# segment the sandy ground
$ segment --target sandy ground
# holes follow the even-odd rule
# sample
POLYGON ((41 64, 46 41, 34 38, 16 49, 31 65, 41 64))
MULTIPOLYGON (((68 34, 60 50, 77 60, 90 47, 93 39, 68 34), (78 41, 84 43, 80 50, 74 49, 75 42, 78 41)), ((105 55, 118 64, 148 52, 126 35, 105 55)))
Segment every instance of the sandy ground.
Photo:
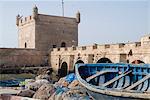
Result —
POLYGON ((17 90, 9 88, 0 88, 0 100, 38 100, 40 99, 35 99, 31 98, 18 96, 13 96, 19 92, 21 91, 19 90, 17 90))
POLYGON ((20 92, 20 90, 11 89, 7 88, 9 89, 0 89, 0 94, 16 94, 20 92))

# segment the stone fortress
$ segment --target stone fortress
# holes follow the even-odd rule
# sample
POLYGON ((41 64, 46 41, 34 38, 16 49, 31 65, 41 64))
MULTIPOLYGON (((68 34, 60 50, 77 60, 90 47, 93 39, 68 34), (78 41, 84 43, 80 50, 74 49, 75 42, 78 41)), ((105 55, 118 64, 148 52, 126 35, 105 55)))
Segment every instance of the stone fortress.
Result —
POLYGON ((55 16, 40 14, 38 12, 38 8, 35 6, 33 9, 33 14, 30 16, 24 18, 24 19, 18 15, 17 14, 16 21, 16 25, 18 26, 19 48, 0 48, 0 64, 1 68, 5 67, 30 66, 51 66, 55 72, 59 70, 63 77, 65 75, 70 71, 74 71, 74 65, 77 63, 150 63, 150 35, 144 36, 142 37, 140 42, 129 43, 109 44, 100 45, 96 44, 89 46, 78 46, 78 25, 80 22, 80 13, 78 12, 77 11, 76 18, 65 17, 59 16, 55 16))
POLYGON ((49 15, 41 14, 38 13, 38 9, 36 6, 33 8, 33 12, 32 15, 27 17, 23 18, 19 15, 16 16, 16 24, 18 28, 18 38, 19 48, 0 48, 0 64, 1 68, 4 67, 15 66, 13 67, 22 66, 48 66, 48 61, 50 54, 50 50, 51 52, 52 48, 61 47, 71 47, 72 45, 77 46, 78 44, 78 25, 80 22, 80 15, 79 11, 76 15, 76 18, 65 17, 59 16, 53 16, 49 15))
POLYGON ((38 14, 38 9, 36 6, 33 8, 33 12, 32 16, 26 17, 25 16, 24 20, 18 15, 16 19, 16 25, 18 26, 19 44, 19 48, 30 48, 35 49, 35 48, 42 51, 47 51, 52 48, 61 47, 69 47, 73 45, 77 46, 78 42, 78 24, 80 21, 80 15, 81 14, 77 13, 77 18, 70 18, 58 16, 53 16, 41 14, 38 14))

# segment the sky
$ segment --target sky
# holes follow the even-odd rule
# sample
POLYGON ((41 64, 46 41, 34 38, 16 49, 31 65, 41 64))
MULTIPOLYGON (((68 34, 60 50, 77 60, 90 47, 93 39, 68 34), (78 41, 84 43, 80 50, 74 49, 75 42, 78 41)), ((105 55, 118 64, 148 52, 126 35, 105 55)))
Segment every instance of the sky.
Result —
MULTIPOLYGON (((141 37, 150 33, 150 0, 64 0, 65 16, 68 17, 75 17, 77 11, 80 11, 81 15, 81 22, 79 25, 78 37, 79 39, 79 45, 91 45, 95 43, 100 44, 105 44, 133 42, 140 41, 141 37)), ((39 10, 39 13, 45 14, 52 15, 62 16, 62 11, 61 0, 0 0, 0 47, 11 48, 17 48, 18 46, 18 36, 16 22, 16 15, 19 14, 25 16, 23 17, 28 16, 32 14, 32 9, 36 4, 39 10)))

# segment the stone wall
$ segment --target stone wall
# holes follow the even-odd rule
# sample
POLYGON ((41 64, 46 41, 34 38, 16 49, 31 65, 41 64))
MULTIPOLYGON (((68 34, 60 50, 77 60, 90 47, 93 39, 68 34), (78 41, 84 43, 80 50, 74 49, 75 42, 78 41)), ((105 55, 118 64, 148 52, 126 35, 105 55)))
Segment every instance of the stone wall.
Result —
POLYGON ((27 49, 11 48, 0 48, 0 66, 12 66, 10 67, 15 66, 35 66, 46 65, 48 61, 48 56, 46 52, 35 50, 37 49, 27 49))
POLYGON ((30 16, 26 17, 24 19, 20 19, 19 21, 18 28, 18 38, 19 48, 35 48, 35 21, 33 17, 34 16, 30 16))
POLYGON ((77 46, 78 44, 78 24, 75 18, 64 17, 58 16, 52 16, 48 15, 38 14, 38 18, 36 19, 35 28, 35 48, 42 50, 49 50, 50 48, 57 47, 61 47, 61 44, 64 42, 66 45, 66 47, 69 47, 73 45, 77 46))
MULTIPOLYGON (((62 48, 55 48, 51 53, 51 63, 50 63, 54 70, 56 71, 61 68, 63 62, 67 63, 68 71, 73 70, 74 68, 75 63, 78 63, 78 61, 86 63, 96 63, 100 60, 105 59, 109 60, 113 63, 131 63, 135 61, 135 60, 139 60, 145 63, 149 63, 150 65, 150 42, 146 44, 141 43, 142 41, 140 42, 128 43, 112 44, 108 44, 100 45, 96 44, 89 46, 74 47, 62 48)), ((150 41, 150 38, 149 40, 146 41, 150 41)))
POLYGON ((64 17, 58 16, 54 16, 41 14, 37 14, 37 18, 35 20, 34 15, 29 16, 24 18, 20 18, 17 25, 18 27, 19 48, 33 48, 31 49, 37 48, 35 49, 46 51, 50 49, 50 48, 57 47, 61 47, 63 42, 64 44, 65 42, 65 46, 68 47, 73 46, 71 45, 77 46, 78 44, 78 25, 79 23, 76 18, 64 17))

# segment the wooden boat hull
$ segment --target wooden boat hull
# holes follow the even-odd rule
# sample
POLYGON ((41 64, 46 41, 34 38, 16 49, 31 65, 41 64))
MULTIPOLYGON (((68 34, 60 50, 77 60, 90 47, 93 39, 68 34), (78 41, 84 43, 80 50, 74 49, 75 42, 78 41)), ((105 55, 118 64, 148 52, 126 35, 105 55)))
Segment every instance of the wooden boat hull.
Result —
POLYGON ((103 94, 95 92, 92 91, 87 89, 88 93, 96 100, 142 100, 140 99, 133 98, 127 97, 117 96, 113 96, 105 94, 103 94))
POLYGON ((131 100, 146 99, 150 99, 150 94, 149 90, 150 84, 150 66, 148 65, 134 65, 134 66, 127 64, 77 64, 75 68, 77 78, 81 84, 85 87, 94 98, 97 99, 101 98, 101 100, 107 100, 105 99, 112 100, 122 100, 126 99, 131 100), (101 71, 97 73, 101 75, 99 76, 104 76, 103 79, 105 79, 105 81, 103 84, 97 85, 97 81, 94 81, 99 79, 98 77, 97 79, 96 72, 96 71, 101 71), (107 71, 111 72, 107 76, 108 72, 105 76, 104 75, 107 71), (128 83, 128 86, 124 87, 127 83, 128 83), (96 79, 93 78, 93 77, 95 77, 96 76, 96 79), (121 73, 119 76, 118 73, 121 73), (140 67, 140 72, 139 70, 140 67), (128 77, 130 78, 125 78, 128 77), (91 75, 92 77, 91 79, 91 75))

